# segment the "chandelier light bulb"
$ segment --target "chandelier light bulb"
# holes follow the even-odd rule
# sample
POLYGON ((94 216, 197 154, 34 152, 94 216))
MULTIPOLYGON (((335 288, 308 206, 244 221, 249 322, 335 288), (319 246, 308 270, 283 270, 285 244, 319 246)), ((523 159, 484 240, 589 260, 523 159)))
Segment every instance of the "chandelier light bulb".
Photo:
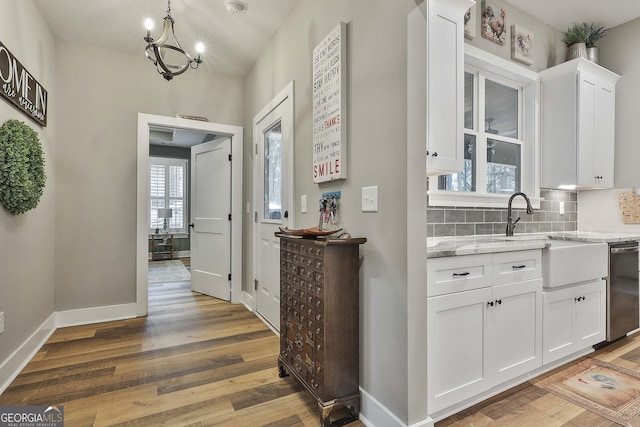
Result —
POLYGON ((199 55, 200 54, 204 53, 205 49, 205 47, 203 43, 201 42, 197 42, 195 46, 196 51, 199 55))
POLYGON ((153 29, 154 25, 153 20, 152 22, 151 18, 147 18, 144 23, 145 27, 147 31, 151 31, 153 29))

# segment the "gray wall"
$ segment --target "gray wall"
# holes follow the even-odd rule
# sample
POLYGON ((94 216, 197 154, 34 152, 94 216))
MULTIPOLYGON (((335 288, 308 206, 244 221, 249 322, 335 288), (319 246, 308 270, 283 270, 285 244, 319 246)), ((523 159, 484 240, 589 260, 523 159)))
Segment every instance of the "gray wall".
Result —
MULTIPOLYGON (((245 80, 245 106, 244 123, 247 142, 253 139, 252 119, 254 115, 291 80, 295 80, 295 179, 296 227, 309 227, 318 224, 314 204, 323 191, 341 190, 341 224, 351 235, 367 237, 369 242, 362 246, 360 325, 361 387, 374 397, 406 423, 407 419, 407 353, 406 176, 406 172, 407 48, 407 13, 416 6, 414 1, 364 0, 300 0, 245 80), (340 21, 348 22, 348 127, 347 142, 349 176, 347 180, 317 185, 312 180, 311 120, 312 90, 312 50, 340 21), (361 213, 361 187, 373 185, 379 186, 380 209, 378 213, 361 213), (308 196, 309 213, 301 214, 298 201, 304 193, 308 196)), ((245 145, 245 201, 251 202, 252 168, 253 155, 250 144, 245 145)), ((247 220, 245 239, 245 277, 251 278, 251 221, 247 220)))
POLYGON ((57 155, 59 160, 57 172, 58 188, 56 196, 56 309, 65 310, 135 302, 136 296, 136 186, 137 112, 169 116, 179 113, 206 116, 213 122, 242 126, 242 79, 212 74, 206 66, 166 82, 143 55, 129 55, 103 49, 57 40, 57 87, 59 94, 55 107, 59 110, 57 155), (113 77, 121 75, 122 70, 127 70, 126 77, 115 82, 113 77))
POLYGON ((0 309, 5 315, 5 332, 0 335, 0 366, 54 311, 55 270, 54 251, 56 209, 55 196, 57 186, 55 149, 57 145, 56 125, 59 114, 54 105, 57 94, 55 83, 55 42, 39 12, 31 1, 0 0, 0 40, 42 85, 48 92, 48 127, 42 128, 2 98, 0 102, 0 126, 10 119, 16 119, 24 122, 37 132, 44 152, 47 180, 40 203, 34 210, 15 216, 0 207, 0 296, 0 309))
POLYGON ((640 18, 609 30, 606 34, 597 44, 600 49, 600 65, 622 76, 616 86, 616 119, 615 123, 614 184, 616 188, 640 186, 640 173, 638 173, 638 160, 640 156, 640 144, 638 144, 638 109, 637 105, 640 98, 640 50, 637 41, 640 36, 640 18))
POLYGON ((562 33, 552 28, 538 19, 534 18, 502 0, 494 0, 490 2, 505 10, 505 22, 508 29, 507 40, 505 45, 501 46, 480 36, 480 31, 481 27, 482 1, 476 1, 476 36, 471 40, 467 40, 468 43, 495 55, 507 59, 511 60, 511 25, 515 24, 523 27, 533 32, 534 45, 533 52, 533 56, 534 64, 528 67, 523 64, 519 64, 534 71, 539 71, 562 62, 565 60, 566 48, 562 42, 562 33))

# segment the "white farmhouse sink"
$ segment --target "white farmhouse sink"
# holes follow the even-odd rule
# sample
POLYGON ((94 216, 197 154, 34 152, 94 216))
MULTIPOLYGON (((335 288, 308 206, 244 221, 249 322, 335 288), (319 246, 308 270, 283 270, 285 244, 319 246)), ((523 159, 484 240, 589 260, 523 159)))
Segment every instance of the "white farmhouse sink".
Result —
POLYGON ((551 288, 603 278, 608 275, 608 245, 604 243, 593 243, 555 240, 551 240, 549 248, 543 250, 542 266, 543 270, 543 287, 551 288))
POLYGON ((508 241, 524 241, 543 240, 547 240, 547 235, 541 234, 518 234, 520 235, 508 236, 502 236, 496 239, 498 239, 508 241))

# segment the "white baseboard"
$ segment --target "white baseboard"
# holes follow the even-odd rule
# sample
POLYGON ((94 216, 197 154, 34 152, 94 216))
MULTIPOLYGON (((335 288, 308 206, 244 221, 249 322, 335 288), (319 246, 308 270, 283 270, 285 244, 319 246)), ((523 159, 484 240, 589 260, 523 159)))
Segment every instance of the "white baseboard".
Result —
POLYGON ((46 342, 56 329, 56 313, 54 312, 32 333, 30 337, 9 356, 0 366, 0 396, 27 364, 35 355, 46 342))
POLYGON ((419 421, 419 422, 412 424, 409 426, 407 427, 434 427, 435 422, 434 421, 433 419, 429 418, 427 418, 427 419, 419 421))
POLYGON ((62 311, 56 313, 56 327, 65 327, 119 320, 133 318, 137 317, 136 303, 125 304, 99 307, 62 311))
POLYGON ((256 307, 255 300, 254 296, 249 293, 243 290, 242 295, 242 301, 245 306, 249 311, 254 312, 256 307))
POLYGON ((433 426, 433 421, 429 418, 426 419, 414 424, 408 425, 401 420, 381 403, 367 392, 360 387, 361 398, 360 421, 368 427, 422 427, 433 426))

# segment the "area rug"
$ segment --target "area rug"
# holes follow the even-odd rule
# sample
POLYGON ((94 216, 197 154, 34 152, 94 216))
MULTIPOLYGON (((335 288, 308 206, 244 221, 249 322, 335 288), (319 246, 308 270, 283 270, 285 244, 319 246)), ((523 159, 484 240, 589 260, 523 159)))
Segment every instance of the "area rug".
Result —
POLYGON ((168 260, 166 261, 155 261, 149 263, 148 274, 148 283, 159 283, 181 281, 186 281, 190 280, 190 272, 180 260, 168 260))
POLYGON ((538 381, 533 384, 544 389, 564 399, 617 423, 625 426, 634 427, 640 426, 640 373, 601 361, 597 359, 588 358, 538 381))

